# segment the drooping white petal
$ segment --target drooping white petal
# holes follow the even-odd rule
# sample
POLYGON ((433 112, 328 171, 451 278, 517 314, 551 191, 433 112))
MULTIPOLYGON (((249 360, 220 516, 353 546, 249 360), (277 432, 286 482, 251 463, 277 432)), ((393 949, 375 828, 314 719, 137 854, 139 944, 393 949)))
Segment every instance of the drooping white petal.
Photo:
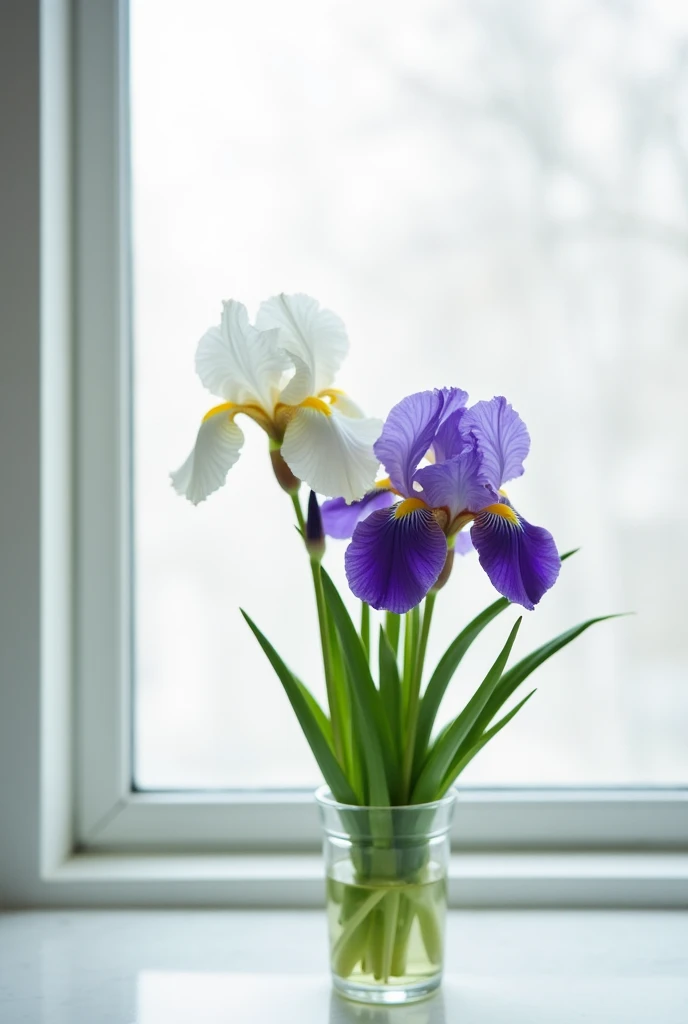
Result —
POLYGON ((195 505, 201 502, 224 484, 229 470, 238 461, 244 440, 244 434, 231 417, 231 412, 223 407, 219 407, 218 411, 208 415, 203 421, 199 429, 194 448, 188 458, 178 470, 170 474, 174 489, 181 495, 185 496, 195 505))
POLYGON ((281 453, 293 473, 315 491, 326 496, 342 496, 348 501, 359 499, 372 488, 379 464, 372 447, 382 431, 382 421, 370 418, 349 418, 334 409, 323 412, 315 408, 301 407, 287 426, 281 453))
MULTIPOLYGON (((280 328, 280 344, 291 354, 297 357, 309 368, 312 383, 308 395, 316 395, 331 384, 348 350, 348 339, 343 321, 329 310, 320 307, 318 301, 304 294, 287 295, 283 293, 265 301, 261 306, 255 323, 261 330, 280 328)), ((291 395, 287 399, 281 398, 288 404, 297 404, 291 395)))
POLYGON ((196 369, 202 382, 213 394, 236 403, 256 403, 271 413, 283 373, 291 364, 279 345, 277 329, 260 331, 250 325, 245 305, 232 300, 223 303, 222 325, 209 329, 200 341, 196 355, 196 369))

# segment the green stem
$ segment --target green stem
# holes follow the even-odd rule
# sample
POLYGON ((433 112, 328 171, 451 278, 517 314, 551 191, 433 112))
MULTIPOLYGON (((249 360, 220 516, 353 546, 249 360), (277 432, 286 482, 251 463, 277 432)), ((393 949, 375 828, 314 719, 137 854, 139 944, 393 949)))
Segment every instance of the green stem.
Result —
POLYGON ((398 652, 401 617, 398 614, 387 612, 385 622, 385 630, 387 634, 390 645, 396 658, 398 652))
POLYGON ((416 654, 419 630, 419 610, 417 606, 403 616, 405 621, 402 684, 402 718, 403 722, 407 721, 410 693, 416 661, 416 654))
POLYGON ((406 721, 406 744, 404 752, 403 769, 403 782, 406 799, 410 799, 414 755, 421 686, 424 663, 436 596, 435 592, 429 592, 425 600, 420 639, 418 643, 409 692, 409 698, 406 721))
MULTIPOLYGON (((338 698, 331 642, 331 633, 323 591, 320 564, 316 559, 311 558, 310 562, 316 599, 326 686, 335 752, 342 766, 346 769, 347 762, 342 733, 342 711, 338 698)), ((294 507, 299 528, 304 541, 306 536, 306 524, 298 494, 291 494, 292 503, 294 507)))
POLYGON ((391 975, 394 952, 397 935, 397 929, 400 901, 400 894, 398 890, 392 889, 386 896, 382 905, 384 915, 383 919, 384 923, 382 951, 382 981, 387 984, 391 975))
MULTIPOLYGON (((383 887, 372 893, 348 920, 332 951, 333 966, 337 966, 341 955, 358 927, 373 910, 384 896, 386 891, 383 887)), ((351 966, 353 970, 358 957, 351 966)), ((346 973, 341 976, 348 976, 346 973)))
POLYGON ((298 524, 302 537, 305 542, 306 532, 306 526, 300 500, 298 494, 291 494, 290 496, 295 510, 298 524))
POLYGON ((328 702, 331 720, 335 752, 342 766, 346 767, 345 751, 342 734, 341 711, 333 669, 333 663, 330 632, 322 582, 321 567, 318 561, 311 559, 311 567, 317 607, 328 702))
POLYGON ((370 607, 366 602, 362 602, 361 611, 361 637, 368 661, 370 661, 370 607))

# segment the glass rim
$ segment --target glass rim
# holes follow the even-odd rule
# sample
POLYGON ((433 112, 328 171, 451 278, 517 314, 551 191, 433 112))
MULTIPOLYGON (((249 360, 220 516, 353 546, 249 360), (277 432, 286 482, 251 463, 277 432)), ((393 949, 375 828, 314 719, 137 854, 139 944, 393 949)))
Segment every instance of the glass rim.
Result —
POLYGON ((343 803, 336 800, 332 794, 328 785, 324 784, 315 789, 315 799, 321 806, 347 811, 391 811, 396 812, 433 810, 453 804, 456 800, 457 794, 456 788, 452 786, 446 795, 435 801, 416 804, 392 805, 359 805, 343 803))

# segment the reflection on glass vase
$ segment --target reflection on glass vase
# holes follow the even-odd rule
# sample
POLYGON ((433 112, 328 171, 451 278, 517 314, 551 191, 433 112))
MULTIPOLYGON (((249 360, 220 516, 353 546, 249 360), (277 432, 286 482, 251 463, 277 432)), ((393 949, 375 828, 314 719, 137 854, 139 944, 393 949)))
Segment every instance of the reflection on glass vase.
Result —
POLYGON ((329 1024, 449 1024, 446 1017, 442 991, 437 991, 421 1002, 417 1001, 400 1005, 364 1004, 343 999, 337 991, 332 992, 330 1007, 329 1024))
POLYGON ((358 1002, 391 1004, 406 1003, 423 999, 439 987, 443 968, 450 825, 454 801, 453 791, 438 802, 400 807, 362 807, 338 804, 325 787, 316 792, 323 825, 327 883, 327 906, 333 986, 343 995, 358 1002))

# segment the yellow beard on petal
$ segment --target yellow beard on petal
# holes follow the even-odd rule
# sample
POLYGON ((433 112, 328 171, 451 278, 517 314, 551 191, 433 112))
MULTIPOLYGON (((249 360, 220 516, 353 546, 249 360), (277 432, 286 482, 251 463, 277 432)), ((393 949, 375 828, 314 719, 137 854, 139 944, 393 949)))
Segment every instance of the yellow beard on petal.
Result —
POLYGON ((327 416, 332 416, 332 409, 327 403, 320 398, 316 397, 308 397, 300 403, 300 408, 311 408, 327 416))
POLYGON ((517 514, 511 506, 502 503, 498 503, 489 506, 482 510, 482 514, 486 513, 499 516, 503 518, 513 525, 520 526, 520 521, 517 514))
POLYGON ((419 498, 407 498, 395 506, 394 513, 395 518, 401 518, 414 512, 421 509, 428 510, 426 502, 419 498))
POLYGON ((202 422, 205 422, 212 417, 224 411, 229 412, 235 409, 234 416, 238 407, 235 403, 230 402, 226 402, 213 407, 203 416, 202 422))
POLYGON ((300 408, 310 408, 328 417, 332 415, 332 410, 329 404, 317 397, 312 396, 305 399, 298 405, 290 405, 282 403, 278 403, 275 409, 275 421, 280 434, 283 435, 291 420, 300 408))
POLYGON ((280 441, 278 430, 270 415, 260 406, 252 403, 242 404, 226 402, 212 408, 204 415, 202 423, 214 416, 226 412, 232 421, 239 414, 245 414, 255 421, 268 435, 271 440, 280 441))

